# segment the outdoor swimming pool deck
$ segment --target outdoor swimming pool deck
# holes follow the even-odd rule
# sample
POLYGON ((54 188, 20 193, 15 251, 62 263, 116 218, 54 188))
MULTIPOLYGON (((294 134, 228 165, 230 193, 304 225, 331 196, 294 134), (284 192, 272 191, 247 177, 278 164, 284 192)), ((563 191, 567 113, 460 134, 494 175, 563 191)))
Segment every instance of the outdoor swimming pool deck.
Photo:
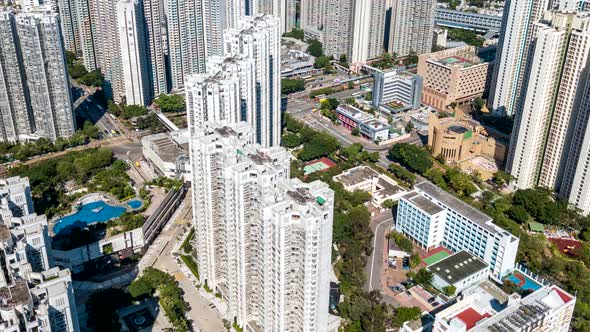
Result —
POLYGON ((505 277, 505 280, 507 280, 511 281, 516 284, 516 286, 525 291, 529 290, 533 292, 541 288, 543 286, 524 274, 517 271, 512 272, 512 273, 505 277))
POLYGON ((73 227, 82 228, 88 225, 99 222, 105 222, 118 217, 128 210, 136 210, 143 206, 143 202, 138 199, 133 199, 125 203, 128 207, 121 205, 111 205, 102 199, 101 199, 86 203, 82 202, 77 211, 73 213, 60 218, 54 221, 52 231, 56 235, 65 229, 73 227))
POLYGON ((105 222, 111 219, 116 218, 123 214, 127 210, 126 207, 110 205, 104 201, 101 200, 81 205, 77 212, 63 217, 55 221, 53 228, 53 233, 56 234, 65 229, 78 223, 83 223, 78 226, 83 227, 90 224, 98 222, 105 222))

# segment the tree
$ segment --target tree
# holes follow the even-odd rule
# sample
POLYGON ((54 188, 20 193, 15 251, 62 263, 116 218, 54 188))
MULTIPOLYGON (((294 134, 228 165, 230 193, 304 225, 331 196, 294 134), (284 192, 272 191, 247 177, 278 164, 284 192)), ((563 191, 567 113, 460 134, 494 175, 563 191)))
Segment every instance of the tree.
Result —
POLYGON ((389 159, 400 163, 411 170, 423 174, 432 167, 433 163, 427 151, 423 150, 417 146, 406 143, 399 143, 394 145, 393 145, 388 154, 389 159))
POLYGON ((431 272, 424 268, 422 268, 417 272, 415 278, 414 276, 414 281, 418 284, 423 285, 425 286, 430 284, 432 280, 433 275, 432 272, 431 272))
POLYGON ((394 231, 389 234, 389 238, 393 238, 395 243, 401 250, 406 252, 408 253, 412 253, 413 251, 413 245, 411 241, 403 235, 400 233, 394 231))
POLYGON ((303 41, 304 39, 304 31, 300 29, 294 28, 289 32, 287 32, 283 33, 283 37, 288 37, 298 39, 303 41))
POLYGON ((381 205, 383 208, 388 209, 393 209, 393 207, 397 205, 397 202, 390 199, 386 199, 381 205))
POLYGON ((416 176, 404 168, 392 163, 388 166, 389 171, 393 173, 399 180, 403 181, 406 185, 411 186, 413 186, 416 176))
POLYGON ((451 168, 446 171, 444 177, 449 187, 455 191, 458 195, 463 196, 470 196, 478 190, 473 183, 471 176, 463 172, 458 168, 451 168))
POLYGON ((316 39, 311 39, 307 41, 309 45, 307 49, 307 53, 317 58, 323 55, 323 51, 321 42, 316 39))
POLYGON ((512 179, 513 177, 508 173, 500 170, 495 173, 494 174, 492 180, 495 184, 499 185, 503 185, 509 183, 512 179))
POLYGON ((129 294, 134 298, 141 298, 143 297, 152 295, 154 289, 150 283, 148 282, 146 278, 139 278, 135 280, 129 285, 128 290, 129 294))
POLYGON ((305 80, 301 79, 282 79, 281 82, 281 90, 282 94, 288 94, 305 90, 305 80))
POLYGON ((329 62, 324 68, 324 74, 330 74, 335 72, 335 71, 332 64, 329 62))
POLYGON ((421 309, 417 307, 398 307, 395 314, 393 318, 393 323, 396 327, 400 327, 404 324, 403 323, 408 321, 412 321, 419 318, 421 315, 421 309))
POLYGON ((323 109, 330 110, 334 110, 338 107, 339 103, 339 102, 337 99, 333 98, 327 98, 329 99, 322 100, 320 103, 320 108, 323 109))
POLYGON ((86 74, 79 79, 80 84, 96 87, 101 87, 103 83, 103 76, 99 68, 86 74))
POLYGON ((74 79, 78 79, 82 77, 88 73, 88 72, 84 66, 84 65, 76 63, 73 64, 68 66, 68 72, 70 76, 74 79))
POLYGON ((469 45, 478 47, 482 47, 485 40, 483 37, 481 37, 474 32, 473 31, 454 28, 448 28, 448 38, 455 41, 462 41, 469 45))
POLYGON ((281 143, 281 145, 287 148, 295 148, 299 146, 303 143, 303 140, 299 135, 291 133, 287 133, 282 136, 281 143))
POLYGON ((91 122, 87 121, 85 121, 84 124, 82 131, 83 131, 85 135, 92 139, 96 139, 99 137, 100 133, 100 131, 97 126, 93 125, 91 122))
POLYGON ((405 128, 404 128, 406 133, 410 133, 414 128, 414 126, 412 122, 410 121, 406 124, 405 128))
POLYGON ((410 52, 403 60, 404 65, 408 66, 412 65, 416 65, 418 62, 418 57, 416 53, 417 52, 410 52))
POLYGON ((514 220, 521 224, 526 223, 529 219, 530 217, 527 211, 523 206, 517 205, 513 205, 508 209, 507 213, 508 217, 509 217, 514 220))
POLYGON ((365 100, 368 101, 372 101, 372 92, 370 91, 366 93, 364 97, 365 100))
POLYGON ((317 57, 314 63, 314 68, 318 69, 323 68, 330 64, 330 59, 327 57, 322 55, 322 56, 317 57))
POLYGON ((443 288, 443 293, 449 297, 454 295, 456 291, 456 287, 452 285, 448 285, 443 288))
POLYGON ((338 150, 340 145, 336 138, 326 133, 322 132, 317 132, 314 136, 312 140, 305 143, 302 150, 298 153, 298 158, 303 161, 308 161, 327 156, 332 153, 338 150))
POLYGON ((339 58, 339 64, 344 67, 348 68, 349 66, 347 59, 347 58, 346 54, 341 54, 339 58))
POLYGON ((357 127, 353 128, 351 131, 351 135, 356 136, 360 136, 360 129, 357 127))
POLYGON ((421 258, 419 254, 415 252, 410 255, 410 267, 413 268, 414 268, 420 265, 421 261, 421 258))
POLYGON ((154 104, 158 106, 159 109, 163 112, 180 112, 184 111, 186 107, 184 98, 180 95, 176 95, 172 94, 172 95, 161 94, 159 97, 154 100, 154 104))
POLYGON ((481 112, 483 108, 485 105, 485 100, 480 97, 476 98, 475 98, 472 103, 473 110, 477 113, 481 112))

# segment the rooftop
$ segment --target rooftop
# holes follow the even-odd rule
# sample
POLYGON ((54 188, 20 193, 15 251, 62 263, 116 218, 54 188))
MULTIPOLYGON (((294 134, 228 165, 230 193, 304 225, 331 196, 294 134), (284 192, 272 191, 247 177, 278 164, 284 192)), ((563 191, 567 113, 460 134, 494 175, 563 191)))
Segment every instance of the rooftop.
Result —
POLYGON ((337 107, 337 111, 339 111, 344 114, 348 115, 353 118, 357 121, 362 122, 373 119, 374 117, 368 113, 364 112, 357 108, 353 106, 345 104, 342 104, 337 107))
POLYGON ((452 284, 467 278, 472 275, 488 268, 488 265, 480 259, 465 251, 461 251, 445 258, 427 268, 436 275, 447 282, 452 284))
POLYGON ((170 162, 175 162, 180 155, 188 155, 188 144, 180 144, 171 138, 166 132, 162 134, 158 134, 146 137, 145 140, 151 143, 151 148, 163 161, 170 162))
POLYGON ((431 215, 444 211, 445 210, 431 201, 421 196, 421 195, 414 191, 407 194, 402 197, 411 202, 419 208, 427 213, 431 215))
POLYGON ((384 197, 388 197, 399 193, 405 191, 405 189, 398 185, 385 180, 381 176, 378 180, 377 185, 379 188, 376 192, 376 194, 380 194, 384 196, 384 197))
POLYGON ((482 62, 477 62, 471 59, 469 59, 455 55, 451 56, 436 60, 432 60, 446 66, 459 66, 464 68, 468 68, 479 64, 482 62))
POLYGON ((335 180, 342 183, 347 186, 354 185, 365 181, 370 180, 374 177, 380 176, 379 174, 368 166, 360 166, 350 169, 343 173, 335 177, 335 180))
POLYGON ((470 220, 478 224, 483 228, 491 232, 496 232, 496 229, 491 226, 492 219, 490 217, 460 200, 451 194, 436 186, 430 182, 425 181, 415 185, 415 188, 423 192, 427 195, 470 220))

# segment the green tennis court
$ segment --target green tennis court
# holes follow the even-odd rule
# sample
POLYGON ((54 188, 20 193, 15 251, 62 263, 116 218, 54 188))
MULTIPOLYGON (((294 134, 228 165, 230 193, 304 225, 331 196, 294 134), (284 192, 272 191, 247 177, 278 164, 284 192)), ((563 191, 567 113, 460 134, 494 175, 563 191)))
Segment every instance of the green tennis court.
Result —
POLYGON ((436 263, 445 258, 449 256, 449 255, 450 254, 445 251, 441 251, 425 258, 423 258, 423 262, 427 264, 427 265, 431 265, 436 263))

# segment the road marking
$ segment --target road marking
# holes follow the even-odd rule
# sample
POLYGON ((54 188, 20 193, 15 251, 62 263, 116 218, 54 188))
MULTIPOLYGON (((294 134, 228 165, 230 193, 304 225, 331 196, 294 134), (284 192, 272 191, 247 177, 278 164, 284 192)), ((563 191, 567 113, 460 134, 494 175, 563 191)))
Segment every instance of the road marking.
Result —
POLYGON ((374 270, 375 256, 377 236, 379 233, 378 231, 380 226, 387 222, 389 222, 393 220, 393 218, 384 221, 377 225, 376 229, 375 230, 373 248, 373 258, 371 264, 370 274, 369 283, 369 292, 372 291, 373 271, 374 270))

